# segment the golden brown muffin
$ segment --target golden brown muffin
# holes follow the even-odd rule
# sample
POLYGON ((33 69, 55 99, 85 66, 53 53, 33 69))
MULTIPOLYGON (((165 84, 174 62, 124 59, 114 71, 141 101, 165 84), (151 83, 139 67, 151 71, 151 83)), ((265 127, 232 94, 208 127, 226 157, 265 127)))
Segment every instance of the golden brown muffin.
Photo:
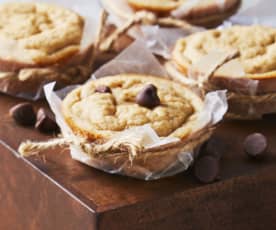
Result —
MULTIPOLYGON (((175 162, 180 153, 191 152, 194 148, 202 143, 211 135, 211 131, 210 127, 200 127, 200 114, 203 109, 203 102, 197 95, 182 85, 167 79, 150 76, 131 74, 123 74, 121 75, 106 77, 89 82, 69 93, 63 101, 62 106, 63 115, 67 123, 76 135, 90 143, 98 143, 103 144, 110 141, 120 133, 129 129, 149 124, 156 133, 162 138, 170 137, 177 138, 178 141, 162 146, 158 146, 148 149, 142 148, 132 162, 128 161, 130 155, 126 150, 119 148, 113 154, 111 150, 107 154, 94 155, 90 153, 92 163, 95 167, 103 169, 103 168, 114 169, 121 167, 125 174, 135 176, 142 175, 146 172, 138 171, 147 169, 150 172, 159 172, 165 169, 175 162), (137 96, 143 89, 150 84, 156 87, 157 93, 160 103, 150 108, 141 105, 137 100, 137 96)), ((82 148, 83 152, 87 149, 82 148)))
POLYGON ((186 0, 127 0, 128 3, 134 8, 138 10, 145 10, 161 12, 166 12, 168 13, 173 10, 180 6, 186 0))
MULTIPOLYGON (((244 72, 243 78, 247 78, 255 80, 265 80, 274 79, 276 76, 276 29, 262 26, 235 26, 224 30, 211 30, 195 34, 182 39, 178 40, 173 51, 173 55, 172 59, 184 73, 199 61, 205 55, 215 50, 223 52, 228 52, 232 50, 237 50, 239 54, 237 58, 231 61, 237 60, 242 65, 244 72)), ((264 85, 259 89, 263 92, 272 92, 276 90, 276 85, 271 89, 271 81, 270 84, 264 85)), ((213 78, 220 77, 231 78, 235 76, 221 76, 225 73, 219 69, 213 74, 213 78)))
POLYGON ((77 89, 70 93, 63 102, 63 111, 65 118, 72 129, 90 139, 100 138, 107 139, 111 136, 126 129, 137 126, 141 126, 145 124, 150 124, 152 128, 156 131, 159 136, 163 137, 170 136, 177 137, 181 139, 185 138, 190 133, 190 123, 187 128, 187 123, 193 115, 202 110, 202 101, 193 93, 184 87, 169 80, 153 77, 136 75, 132 75, 122 75, 102 78, 98 80, 92 81, 77 89), (158 90, 158 96, 161 100, 161 104, 153 109, 149 109, 138 104, 135 100, 136 96, 147 84, 153 84, 158 90), (96 91, 97 87, 103 85, 111 89, 112 93, 100 93, 96 91))
MULTIPOLYGON (((274 112, 267 107, 262 111, 262 106, 258 106, 264 103, 272 103, 271 99, 275 100, 275 97, 272 97, 276 90, 276 29, 274 28, 259 26, 234 26, 230 28, 221 30, 211 30, 194 34, 182 39, 178 40, 174 48, 172 55, 172 59, 170 63, 166 65, 172 77, 183 82, 187 79, 184 75, 188 75, 190 70, 205 56, 214 51, 224 53, 233 51, 237 51, 238 55, 237 57, 227 62, 216 70, 209 79, 209 83, 213 89, 227 89, 235 94, 232 98, 237 97, 237 94, 243 94, 243 100, 235 99, 235 103, 239 108, 239 112, 242 106, 245 113, 248 109, 249 96, 252 98, 253 107, 258 107, 259 113, 274 112), (253 99, 252 95, 256 97, 253 99), (266 97, 269 99, 267 102, 266 97)), ((201 76, 207 73, 202 70, 196 75, 201 76)))
POLYGON ((84 19, 76 13, 70 10, 54 5, 39 3, 5 3, 0 6, 0 39, 1 43, 0 56, 0 83, 2 90, 12 93, 29 92, 40 83, 55 80, 59 81, 63 84, 68 84, 78 82, 82 82, 89 77, 91 71, 92 55, 93 51, 92 44, 81 51, 81 44, 84 26, 84 19))
POLYGON ((172 16, 172 17, 185 20, 192 24, 207 27, 213 27, 222 23, 226 19, 235 13, 239 7, 241 0, 226 0, 222 1, 214 0, 201 0, 196 2, 189 0, 147 0, 143 1, 137 0, 115 0, 111 2, 106 0, 102 0, 103 4, 112 12, 116 15, 122 18, 129 18, 134 13, 126 7, 129 6, 135 11, 144 10, 153 12, 160 16, 172 16))

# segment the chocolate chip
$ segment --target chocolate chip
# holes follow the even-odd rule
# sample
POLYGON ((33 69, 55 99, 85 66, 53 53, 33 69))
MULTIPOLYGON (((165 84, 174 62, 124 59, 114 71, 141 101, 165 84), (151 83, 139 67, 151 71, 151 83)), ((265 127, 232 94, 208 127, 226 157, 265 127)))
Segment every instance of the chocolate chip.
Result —
POLYGON ((96 87, 95 92, 102 93, 111 93, 112 92, 110 88, 107 86, 104 85, 100 85, 96 87))
POLYGON ((254 133, 250 135, 246 137, 246 138, 243 145, 245 153, 246 153, 251 157, 255 158, 259 158, 263 157, 267 149, 267 141, 266 137, 263 134, 259 133, 254 133))
POLYGON ((228 148, 227 144, 228 145, 222 138, 216 136, 212 136, 209 140, 205 142, 200 146, 195 149, 194 154, 194 158, 196 159, 203 156, 210 156, 214 157, 220 160, 225 152, 225 148, 226 150, 228 148))
POLYGON ((205 183, 209 183, 213 182, 219 178, 219 161, 217 158, 210 156, 204 156, 196 161, 194 167, 194 173, 196 177, 200 182, 205 183))
POLYGON ((21 103, 12 107, 9 111, 10 116, 12 117, 17 124, 24 126, 32 126, 34 125, 36 121, 36 117, 33 105, 29 103, 21 103))
POLYGON ((157 94, 157 89, 154 85, 150 84, 149 84, 143 88, 141 92, 137 95, 136 99, 136 103, 140 105, 141 106, 151 109, 155 108, 156 106, 160 105, 160 100, 157 94))
POLYGON ((48 134, 57 133, 59 132, 59 128, 53 117, 53 115, 49 112, 42 108, 41 107, 38 111, 37 116, 37 121, 35 125, 35 128, 41 132, 44 133, 48 134))

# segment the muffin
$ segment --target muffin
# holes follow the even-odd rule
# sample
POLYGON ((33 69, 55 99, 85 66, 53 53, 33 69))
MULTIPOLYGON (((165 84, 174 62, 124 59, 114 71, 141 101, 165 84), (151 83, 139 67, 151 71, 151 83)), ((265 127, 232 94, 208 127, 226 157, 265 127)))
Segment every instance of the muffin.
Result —
MULTIPOLYGON (((142 178, 145 178, 148 173, 157 174, 167 169, 176 162, 179 162, 180 155, 188 157, 191 152, 202 143, 209 138, 212 132, 212 128, 210 124, 206 124, 202 126, 200 113, 204 110, 204 104, 200 97, 185 87, 168 79, 151 76, 132 74, 123 74, 121 75, 106 77, 89 82, 68 94, 62 103, 62 112, 66 122, 78 139, 82 140, 86 143, 76 144, 85 154, 90 156, 89 164, 96 168, 108 171, 115 171, 119 169, 121 174, 142 178), (136 136, 140 129, 146 125, 151 127, 159 137, 161 142, 168 139, 172 140, 165 144, 148 144, 149 140, 153 138, 148 136, 136 136)), ((189 167, 184 164, 182 171, 189 167)))
POLYGON ((195 25, 207 27, 213 27, 222 23, 226 19, 235 13, 239 7, 240 3, 240 0, 224 0, 226 1, 208 0, 195 1, 187 0, 142 0, 118 0, 110 2, 106 0, 102 0, 103 4, 112 12, 116 15, 120 17, 125 19, 131 17, 134 12, 143 10, 152 12, 161 17, 171 16, 171 17, 185 20, 190 23, 195 25))
POLYGON ((0 5, 0 38, 1 42, 0 57, 0 86, 1 90, 9 94, 18 95, 24 94, 35 95, 41 84, 52 81, 57 81, 59 85, 65 85, 79 83, 85 81, 90 75, 92 66, 93 48, 92 44, 82 49, 81 44, 84 27, 84 19, 76 13, 70 10, 54 5, 39 3, 6 3, 0 5))
POLYGON ((276 29, 272 28, 255 25, 253 26, 234 26, 230 28, 221 30, 211 30, 194 34, 177 41, 172 54, 172 60, 166 64, 167 70, 173 78, 187 84, 188 76, 192 71, 194 76, 199 80, 208 72, 208 68, 194 68, 204 59, 209 58, 209 61, 216 62, 216 56, 224 55, 228 53, 237 53, 237 57, 234 57, 224 63, 215 70, 206 82, 207 84, 205 88, 208 91, 216 89, 228 89, 230 113, 241 118, 248 118, 261 117, 263 114, 276 112, 275 106, 276 80, 276 44, 275 40, 276 36, 276 29))

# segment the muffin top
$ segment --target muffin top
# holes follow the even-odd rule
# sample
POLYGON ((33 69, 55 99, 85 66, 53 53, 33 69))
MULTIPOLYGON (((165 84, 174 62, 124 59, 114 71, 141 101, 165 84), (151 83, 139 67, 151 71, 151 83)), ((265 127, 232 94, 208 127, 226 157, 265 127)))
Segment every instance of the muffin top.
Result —
POLYGON ((177 7, 181 6, 182 3, 186 1, 184 0, 127 0, 127 1, 130 5, 136 9, 146 10, 157 11, 166 11, 164 12, 170 11, 177 8, 177 7))
POLYGON ((97 80, 91 81, 69 93, 63 102, 62 109, 65 119, 73 131, 84 137, 94 140, 98 138, 108 139, 115 134, 129 128, 149 124, 156 132, 161 137, 173 136, 182 139, 192 131, 192 125, 197 115, 202 109, 202 101, 195 94, 185 87, 168 79, 134 74, 124 74, 115 76, 105 77, 97 80))
POLYGON ((247 77, 258 78, 276 76, 275 69, 276 71, 276 29, 272 28, 255 25, 253 26, 234 26, 227 29, 219 30, 210 30, 194 34, 182 39, 178 40, 173 51, 173 60, 183 69, 188 70, 191 66, 196 64, 202 57, 213 51, 226 52, 237 51, 239 55, 236 59, 242 66, 247 77))
POLYGON ((56 63, 70 57, 79 51, 81 41, 83 32, 84 22, 81 16, 70 10, 54 5, 39 3, 6 3, 0 5, 0 39, 1 43, 0 56, 1 60, 29 63, 34 63, 44 65, 56 63))
POLYGON ((238 4, 240 0, 227 0, 223 1, 213 0, 202 0, 198 1, 188 0, 126 0, 130 6, 137 10, 147 10, 155 12, 168 13, 178 8, 183 6, 182 13, 179 12, 175 15, 181 14, 179 15, 185 16, 189 18, 195 18, 210 15, 218 14, 227 10, 238 4))

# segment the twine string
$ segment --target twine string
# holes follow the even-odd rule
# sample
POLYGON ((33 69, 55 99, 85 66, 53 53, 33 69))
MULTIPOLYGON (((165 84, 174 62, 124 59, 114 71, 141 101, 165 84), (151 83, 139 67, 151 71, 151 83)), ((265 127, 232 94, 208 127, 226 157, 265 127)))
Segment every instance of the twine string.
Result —
POLYGON ((134 14, 131 18, 129 18, 127 22, 120 27, 119 27, 112 33, 106 38, 104 39, 103 40, 99 46, 99 50, 102 52, 106 52, 106 51, 110 50, 115 41, 123 34, 128 32, 133 26, 138 24, 149 25, 154 25, 156 24, 162 26, 171 26, 183 29, 189 29, 193 28, 191 25, 183 20, 176 19, 171 17, 161 18, 157 17, 154 13, 147 11, 139 11, 134 14))
POLYGON ((133 160, 139 153, 143 151, 144 148, 140 141, 136 139, 129 139, 122 136, 111 139, 104 143, 98 143, 94 142, 90 143, 85 139, 72 135, 73 136, 61 137, 49 140, 44 142, 40 142, 26 141, 21 143, 18 150, 22 157, 26 157, 38 154, 42 151, 52 148, 59 147, 63 147, 73 145, 78 147, 85 153, 92 156, 97 156, 106 154, 110 154, 118 152, 125 152, 129 153, 130 160, 133 160))

